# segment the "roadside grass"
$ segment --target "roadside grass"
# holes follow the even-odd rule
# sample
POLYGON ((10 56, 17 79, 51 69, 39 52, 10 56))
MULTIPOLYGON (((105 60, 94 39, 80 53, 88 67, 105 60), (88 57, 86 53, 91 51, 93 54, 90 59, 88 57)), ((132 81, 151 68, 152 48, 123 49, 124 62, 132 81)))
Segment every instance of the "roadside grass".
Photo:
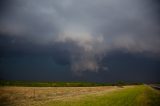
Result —
POLYGON ((110 92, 107 92, 100 95, 96 94, 89 95, 85 96, 85 95, 81 97, 76 97, 68 98, 61 100, 57 100, 49 102, 43 105, 46 106, 160 106, 160 91, 155 90, 148 86, 142 85, 140 86, 135 86, 114 91, 110 92))

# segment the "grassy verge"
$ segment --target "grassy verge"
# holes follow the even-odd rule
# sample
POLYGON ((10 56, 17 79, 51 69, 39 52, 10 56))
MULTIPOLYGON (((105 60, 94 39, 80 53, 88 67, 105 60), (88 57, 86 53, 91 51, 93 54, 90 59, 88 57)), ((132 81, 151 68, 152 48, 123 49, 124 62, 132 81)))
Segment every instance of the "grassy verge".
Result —
POLYGON ((160 92, 147 86, 133 86, 135 87, 131 87, 120 90, 109 92, 104 93, 100 95, 98 94, 94 94, 86 96, 80 97, 74 97, 66 99, 53 101, 49 102, 43 105, 46 106, 160 106, 160 92))

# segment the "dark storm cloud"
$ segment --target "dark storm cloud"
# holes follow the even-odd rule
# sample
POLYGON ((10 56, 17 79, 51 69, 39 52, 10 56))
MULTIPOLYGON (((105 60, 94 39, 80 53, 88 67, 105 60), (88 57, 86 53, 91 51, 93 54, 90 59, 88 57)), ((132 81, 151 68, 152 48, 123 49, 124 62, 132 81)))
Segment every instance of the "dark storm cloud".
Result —
POLYGON ((55 0, 13 0, 15 1, 9 0, 5 1, 1 1, 2 8, 1 12, 0 21, 0 32, 4 37, 8 41, 1 43, 2 52, 6 52, 7 50, 19 52, 26 51, 39 53, 50 54, 54 55, 53 57, 54 61, 60 64, 67 64, 71 65, 71 69, 76 72, 82 72, 88 70, 92 71, 96 71, 104 69, 107 69, 106 66, 101 66, 101 61, 105 55, 112 51, 120 50, 120 51, 132 53, 140 53, 144 54, 147 53, 151 55, 159 56, 160 52, 160 47, 159 49, 160 41, 160 25, 158 17, 159 9, 156 3, 150 0, 83 0, 61 0, 63 1, 55 0))

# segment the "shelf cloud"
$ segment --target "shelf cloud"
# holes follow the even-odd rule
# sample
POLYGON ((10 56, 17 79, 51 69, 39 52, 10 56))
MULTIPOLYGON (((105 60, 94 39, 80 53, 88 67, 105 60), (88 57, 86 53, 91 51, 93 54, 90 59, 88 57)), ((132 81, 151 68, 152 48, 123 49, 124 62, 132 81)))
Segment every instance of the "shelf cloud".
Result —
MULTIPOLYGON (((118 50, 123 52, 134 53, 147 54, 156 56, 160 56, 160 28, 159 17, 156 3, 151 0, 13 0, 15 1, 9 0, 3 1, 2 4, 4 5, 1 10, 0 21, 0 32, 2 37, 2 35, 11 39, 12 44, 19 42, 17 47, 21 46, 21 48, 27 48, 31 45, 36 45, 40 48, 47 50, 43 48, 54 49, 49 51, 58 51, 55 49, 62 49, 67 51, 70 55, 66 55, 70 65, 71 69, 76 73, 80 73, 86 71, 92 71, 96 72, 100 70, 107 69, 107 66, 102 66, 101 62, 104 56, 110 52, 118 50), (58 46, 53 48, 49 46, 58 46)), ((13 45, 3 43, 4 47, 12 48, 13 45)))

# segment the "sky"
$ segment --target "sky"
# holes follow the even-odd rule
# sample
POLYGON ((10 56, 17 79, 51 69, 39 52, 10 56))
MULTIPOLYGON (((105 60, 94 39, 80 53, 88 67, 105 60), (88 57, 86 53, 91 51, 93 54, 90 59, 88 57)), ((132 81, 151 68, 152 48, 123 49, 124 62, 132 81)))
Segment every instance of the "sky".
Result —
POLYGON ((160 82, 160 14, 160 2, 157 0, 1 0, 0 3, 0 80, 20 80, 43 81, 79 81, 102 82, 115 82, 119 81, 136 82, 160 82))

